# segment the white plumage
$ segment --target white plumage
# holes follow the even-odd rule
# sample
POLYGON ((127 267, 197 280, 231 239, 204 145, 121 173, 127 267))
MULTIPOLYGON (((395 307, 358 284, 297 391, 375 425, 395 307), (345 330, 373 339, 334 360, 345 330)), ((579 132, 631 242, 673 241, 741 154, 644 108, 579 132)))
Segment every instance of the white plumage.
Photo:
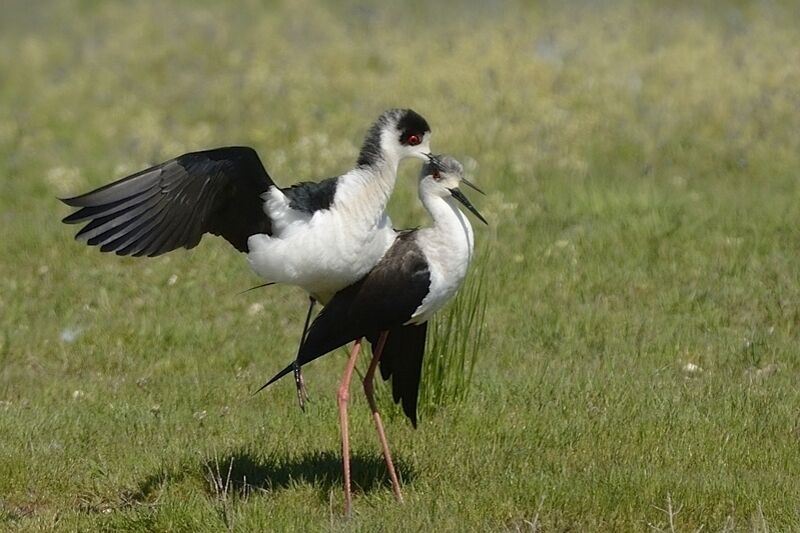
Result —
MULTIPOLYGON (((266 281, 290 284, 300 286, 320 302, 325 303, 338 291, 363 277, 380 259, 392 243, 394 236, 391 222, 384 210, 395 184, 401 153, 393 147, 396 143, 388 143, 384 158, 377 167, 357 168, 338 178, 332 209, 318 210, 312 215, 292 208, 286 196, 275 186, 265 194, 264 210, 273 221, 273 235, 253 235, 248 240, 248 261, 256 273, 266 281)), ((419 146, 419 153, 427 153, 427 146, 419 146)))
POLYGON ((432 226, 418 230, 417 243, 426 258, 430 272, 430 290, 421 304, 413 314, 409 324, 420 324, 426 321, 439 309, 456 294, 464 280, 474 249, 474 240, 472 227, 467 217, 458 207, 458 203, 445 186, 430 179, 420 180, 419 195, 420 199, 434 221, 432 226))

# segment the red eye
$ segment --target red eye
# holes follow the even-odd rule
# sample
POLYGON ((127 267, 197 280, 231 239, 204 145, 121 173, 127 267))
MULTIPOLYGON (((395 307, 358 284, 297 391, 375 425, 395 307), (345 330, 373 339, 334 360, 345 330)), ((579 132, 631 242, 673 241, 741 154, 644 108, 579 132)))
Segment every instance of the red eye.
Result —
POLYGON ((440 180, 441 178, 440 173, 438 170, 434 170, 432 177, 436 180, 440 180))
POLYGON ((415 146, 421 143, 420 138, 416 135, 410 135, 407 139, 407 143, 412 146, 415 146))

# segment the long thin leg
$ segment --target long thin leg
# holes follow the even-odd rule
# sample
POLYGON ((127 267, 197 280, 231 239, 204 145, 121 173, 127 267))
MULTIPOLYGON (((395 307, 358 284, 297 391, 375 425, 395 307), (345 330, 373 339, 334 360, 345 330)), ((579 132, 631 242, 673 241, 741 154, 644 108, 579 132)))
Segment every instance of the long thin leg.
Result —
POLYGON ((293 373, 297 391, 298 402, 301 409, 304 410, 305 401, 309 398, 306 390, 299 360, 300 351, 306 339, 308 329, 312 312, 316 302, 314 297, 309 296, 309 306, 300 341, 297 354, 292 366, 293 368, 293 373))
POLYGON ((349 518, 351 514, 351 502, 352 504, 350 465, 348 424, 347 405, 349 397, 349 388, 353 372, 361 345, 361 340, 359 337, 354 343, 338 392, 338 400, 340 419, 342 442, 343 463, 344 477, 345 515, 349 518))
POLYGON ((391 480, 393 491, 397 500, 402 503, 403 499, 402 493, 399 481, 396 474, 381 418, 374 396, 374 375, 378 365, 389 331, 383 331, 380 335, 379 339, 375 348, 373 357, 363 381, 363 387, 371 410, 382 449, 388 472, 391 480))

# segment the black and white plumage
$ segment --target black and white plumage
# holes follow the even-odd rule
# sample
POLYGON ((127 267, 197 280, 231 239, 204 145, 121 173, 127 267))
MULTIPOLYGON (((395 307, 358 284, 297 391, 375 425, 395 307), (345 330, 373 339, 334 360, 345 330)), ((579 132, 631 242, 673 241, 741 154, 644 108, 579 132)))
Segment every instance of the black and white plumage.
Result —
MULTIPOLYGON (((88 193, 62 201, 78 210, 64 219, 64 223, 87 223, 75 237, 106 252, 114 252, 120 255, 156 256, 181 247, 194 248, 205 233, 219 234, 247 256, 249 264, 268 284, 283 283, 300 286, 311 295, 308 318, 316 301, 326 302, 334 293, 361 278, 374 266, 391 244, 394 234, 385 208, 395 184, 399 162, 405 158, 416 157, 425 160, 429 157, 430 127, 424 118, 411 109, 390 109, 381 114, 368 130, 355 167, 343 175, 318 182, 303 182, 281 189, 272 180, 254 150, 247 147, 227 147, 185 154, 88 193)), ((301 408, 305 394, 297 366, 295 376, 301 408)))
POLYGON ((457 206, 459 202, 485 223, 483 218, 458 188, 460 181, 473 186, 463 178, 463 166, 450 156, 434 157, 423 167, 419 184, 419 197, 434 221, 432 226, 420 229, 397 232, 390 248, 365 277, 335 294, 311 325, 295 361, 273 377, 265 387, 297 368, 351 341, 355 341, 338 393, 343 452, 345 511, 349 515, 351 503, 347 409, 350 381, 363 337, 368 337, 375 348, 373 358, 364 379, 364 389, 373 415, 395 496, 402 502, 402 495, 373 392, 373 377, 378 363, 384 379, 392 379, 393 399, 402 403, 404 411, 416 428, 417 401, 428 318, 453 297, 463 282, 474 248, 473 232, 468 219, 457 206))
MULTIPOLYGON (((423 166, 419 187, 419 197, 433 219, 433 226, 397 232, 392 245, 381 259, 365 277, 337 293, 313 322, 299 353, 298 362, 302 365, 363 336, 375 342, 380 332, 390 330, 403 337, 410 327, 424 327, 429 317, 454 296, 463 281, 473 252, 474 242, 471 224, 457 205, 464 205, 481 220, 485 221, 459 189, 458 184, 464 181, 462 165, 452 157, 441 156, 423 166)), ((402 399, 410 420, 416 425, 416 396, 419 377, 409 380, 409 387, 399 387, 395 392, 396 399, 402 399)), ((401 355, 402 349, 394 349, 390 333, 381 362, 382 375, 387 378, 395 372, 392 352, 401 355)), ((291 365, 272 378, 267 385, 279 379, 291 370, 291 365)), ((419 330, 414 330, 411 339, 423 337, 419 330)))
POLYGON ((298 285, 324 304, 336 291, 359 279, 370 270, 388 248, 393 238, 391 224, 384 210, 394 186, 399 162, 407 157, 428 158, 430 129, 424 118, 409 109, 392 109, 383 113, 370 128, 361 149, 356 167, 343 175, 316 183, 304 182, 285 188, 278 187, 268 174, 255 151, 246 147, 229 147, 185 154, 88 193, 62 201, 79 210, 63 219, 67 223, 87 223, 75 236, 104 251, 121 255, 154 256, 182 247, 191 248, 197 245, 205 233, 221 235, 238 250, 247 253, 252 268, 267 281, 298 285))

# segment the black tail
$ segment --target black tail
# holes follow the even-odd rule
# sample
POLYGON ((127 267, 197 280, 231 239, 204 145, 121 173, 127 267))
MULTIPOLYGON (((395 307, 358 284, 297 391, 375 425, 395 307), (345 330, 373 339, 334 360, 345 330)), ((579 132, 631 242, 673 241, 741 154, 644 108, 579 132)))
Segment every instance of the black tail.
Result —
MULTIPOLYGON (((404 412, 416 429, 417 425, 417 407, 423 357, 425 349, 427 322, 420 325, 401 326, 390 330, 381 356, 380 365, 381 374, 384 380, 391 378, 393 399, 395 403, 401 403, 404 412)), ((377 341, 377 336, 369 341, 374 345, 377 341)))

